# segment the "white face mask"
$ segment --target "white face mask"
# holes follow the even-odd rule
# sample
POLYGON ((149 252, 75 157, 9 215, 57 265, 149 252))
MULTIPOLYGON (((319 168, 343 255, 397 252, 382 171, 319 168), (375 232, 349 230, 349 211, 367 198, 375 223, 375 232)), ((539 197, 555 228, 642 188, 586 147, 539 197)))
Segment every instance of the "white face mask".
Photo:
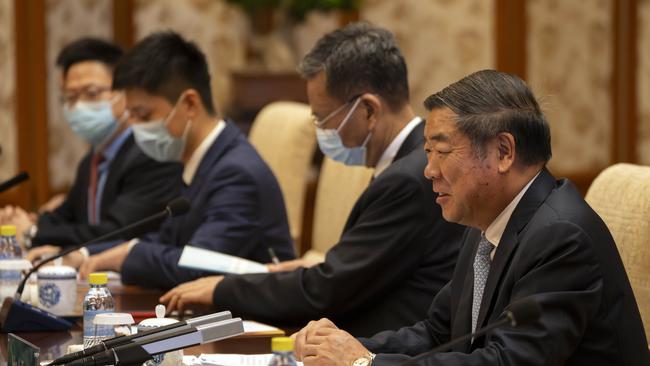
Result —
POLYGON ((188 120, 184 131, 182 137, 175 137, 171 135, 167 129, 167 126, 176 109, 176 105, 166 118, 155 121, 133 124, 132 128, 136 142, 142 151, 151 158, 160 162, 180 162, 186 143, 187 137, 192 121, 188 120))
MULTIPOLYGON (((343 163, 347 165, 362 166, 366 164, 367 154, 366 146, 372 135, 371 131, 364 141, 361 146, 349 148, 344 145, 339 132, 347 123, 362 99, 357 98, 349 112, 347 113, 342 122, 337 129, 324 129, 317 127, 316 131, 318 143, 321 150, 325 155, 336 161, 343 163)), ((320 122, 321 126, 331 115, 320 122)))
POLYGON ((120 121, 114 117, 112 109, 113 104, 118 101, 120 97, 109 100, 91 102, 79 101, 70 109, 67 104, 63 106, 63 113, 72 130, 79 136, 91 144, 97 146, 105 142, 117 129, 120 121))

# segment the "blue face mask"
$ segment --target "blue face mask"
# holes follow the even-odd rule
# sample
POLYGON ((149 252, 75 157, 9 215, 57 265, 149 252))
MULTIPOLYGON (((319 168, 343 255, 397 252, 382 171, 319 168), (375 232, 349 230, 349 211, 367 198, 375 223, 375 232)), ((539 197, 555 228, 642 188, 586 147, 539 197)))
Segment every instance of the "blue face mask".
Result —
POLYGON ((118 126, 118 120, 113 116, 112 106, 115 101, 105 101, 89 102, 79 101, 71 109, 66 105, 63 106, 63 113, 65 118, 74 132, 79 136, 91 144, 95 146, 102 144, 115 132, 118 126))
MULTIPOLYGON (((316 131, 318 143, 321 150, 325 155, 334 160, 348 165, 357 166, 362 166, 366 164, 367 154, 366 146, 372 135, 370 132, 360 147, 345 147, 339 133, 342 128, 346 125, 355 109, 356 109, 361 99, 357 98, 352 107, 342 122, 337 129, 323 129, 318 127, 316 131)), ((322 125, 329 117, 319 123, 322 125)))
POLYGON ((167 129, 167 125, 171 116, 175 113, 175 106, 167 118, 149 122, 137 123, 132 125, 135 141, 143 152, 151 158, 160 162, 177 162, 181 161, 183 151, 186 144, 187 137, 192 121, 188 121, 182 136, 180 138, 172 136, 167 129))

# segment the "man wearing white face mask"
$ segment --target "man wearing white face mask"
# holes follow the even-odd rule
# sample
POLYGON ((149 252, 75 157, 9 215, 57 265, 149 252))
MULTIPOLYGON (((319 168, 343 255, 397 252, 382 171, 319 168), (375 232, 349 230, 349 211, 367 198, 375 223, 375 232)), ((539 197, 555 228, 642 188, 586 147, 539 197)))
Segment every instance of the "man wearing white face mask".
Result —
POLYGON ((340 326, 356 336, 371 335, 378 331, 410 325, 424 315, 436 293, 451 277, 457 255, 462 227, 444 221, 429 183, 422 174, 426 161, 423 149, 423 122, 410 108, 406 65, 393 37, 387 30, 360 23, 353 24, 324 36, 302 61, 298 69, 307 80, 307 93, 314 116, 319 145, 324 154, 337 161, 350 165, 363 165, 374 168, 374 178, 352 209, 340 239, 326 254, 325 262, 313 266, 300 260, 285 262, 271 268, 276 273, 204 278, 178 287, 163 296, 162 301, 170 303, 168 309, 192 303, 213 304, 217 310, 229 310, 244 317, 290 326, 302 326, 309 320, 327 316, 334 318, 340 326))
MULTIPOLYGON (((126 122, 125 98, 123 93, 111 91, 112 69, 122 55, 121 48, 102 40, 87 38, 71 43, 62 50, 57 59, 57 64, 62 70, 62 103, 63 115, 70 127, 77 135, 90 144, 90 151, 79 164, 76 176, 70 191, 60 206, 32 221, 29 214, 20 208, 5 208, 4 221, 16 224, 21 234, 36 247, 29 252, 28 257, 33 260, 42 255, 59 251, 61 247, 77 245, 159 211, 178 194, 180 187, 180 165, 172 163, 159 163, 144 155, 135 143, 131 130, 126 122)), ((67 258, 79 263, 81 259, 81 253, 76 253, 67 258)))
POLYGON ((281 259, 293 259, 294 255, 283 198, 278 184, 270 169, 234 124, 219 118, 213 105, 208 68, 204 55, 195 45, 172 32, 151 34, 135 46, 115 68, 113 88, 125 90, 130 119, 136 142, 145 153, 157 161, 183 162, 184 167, 181 194, 191 202, 192 209, 182 216, 165 220, 158 232, 127 243, 99 245, 104 251, 90 257, 80 268, 81 276, 96 270, 113 270, 121 272, 123 283, 166 289, 207 274, 206 272, 181 268, 177 265, 184 246, 190 245, 263 262, 271 262, 268 251, 271 247, 281 259))

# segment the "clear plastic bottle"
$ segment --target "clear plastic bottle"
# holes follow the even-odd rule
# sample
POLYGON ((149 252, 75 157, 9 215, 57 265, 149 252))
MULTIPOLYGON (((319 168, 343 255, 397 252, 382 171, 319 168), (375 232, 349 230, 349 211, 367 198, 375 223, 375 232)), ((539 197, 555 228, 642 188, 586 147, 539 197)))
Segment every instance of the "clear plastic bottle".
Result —
POLYGON ((85 349, 96 344, 100 341, 114 336, 114 329, 110 326, 102 325, 96 326, 93 321, 96 314, 114 312, 114 300, 107 286, 107 273, 90 273, 89 278, 90 288, 83 301, 83 344, 85 349))
POLYGON ((0 255, 0 259, 18 259, 22 258, 22 251, 21 247, 16 238, 16 226, 12 225, 2 225, 0 228, 0 248, 1 246, 0 255))
POLYGON ((271 345, 273 356, 269 362, 269 366, 295 366, 297 365, 293 351, 294 344, 294 340, 289 337, 272 337, 271 345))

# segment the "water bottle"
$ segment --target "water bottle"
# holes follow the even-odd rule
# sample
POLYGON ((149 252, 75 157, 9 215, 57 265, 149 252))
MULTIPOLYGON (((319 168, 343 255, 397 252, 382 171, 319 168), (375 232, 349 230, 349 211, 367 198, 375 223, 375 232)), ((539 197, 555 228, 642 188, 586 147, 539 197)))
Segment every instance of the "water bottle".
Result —
POLYGON ((294 342, 292 338, 288 337, 273 337, 271 342, 271 346, 273 354, 268 366, 297 366, 293 351, 294 342))
POLYGON ((16 226, 12 225, 2 225, 0 228, 0 243, 1 248, 0 253, 0 259, 17 259, 22 258, 22 250, 16 238, 16 226))
POLYGON ((83 340, 84 348, 92 347, 97 344, 102 340, 110 338, 114 336, 114 331, 112 326, 102 325, 95 325, 93 321, 96 314, 114 312, 114 300, 107 287, 107 273, 90 273, 89 278, 90 288, 83 301, 83 340))

